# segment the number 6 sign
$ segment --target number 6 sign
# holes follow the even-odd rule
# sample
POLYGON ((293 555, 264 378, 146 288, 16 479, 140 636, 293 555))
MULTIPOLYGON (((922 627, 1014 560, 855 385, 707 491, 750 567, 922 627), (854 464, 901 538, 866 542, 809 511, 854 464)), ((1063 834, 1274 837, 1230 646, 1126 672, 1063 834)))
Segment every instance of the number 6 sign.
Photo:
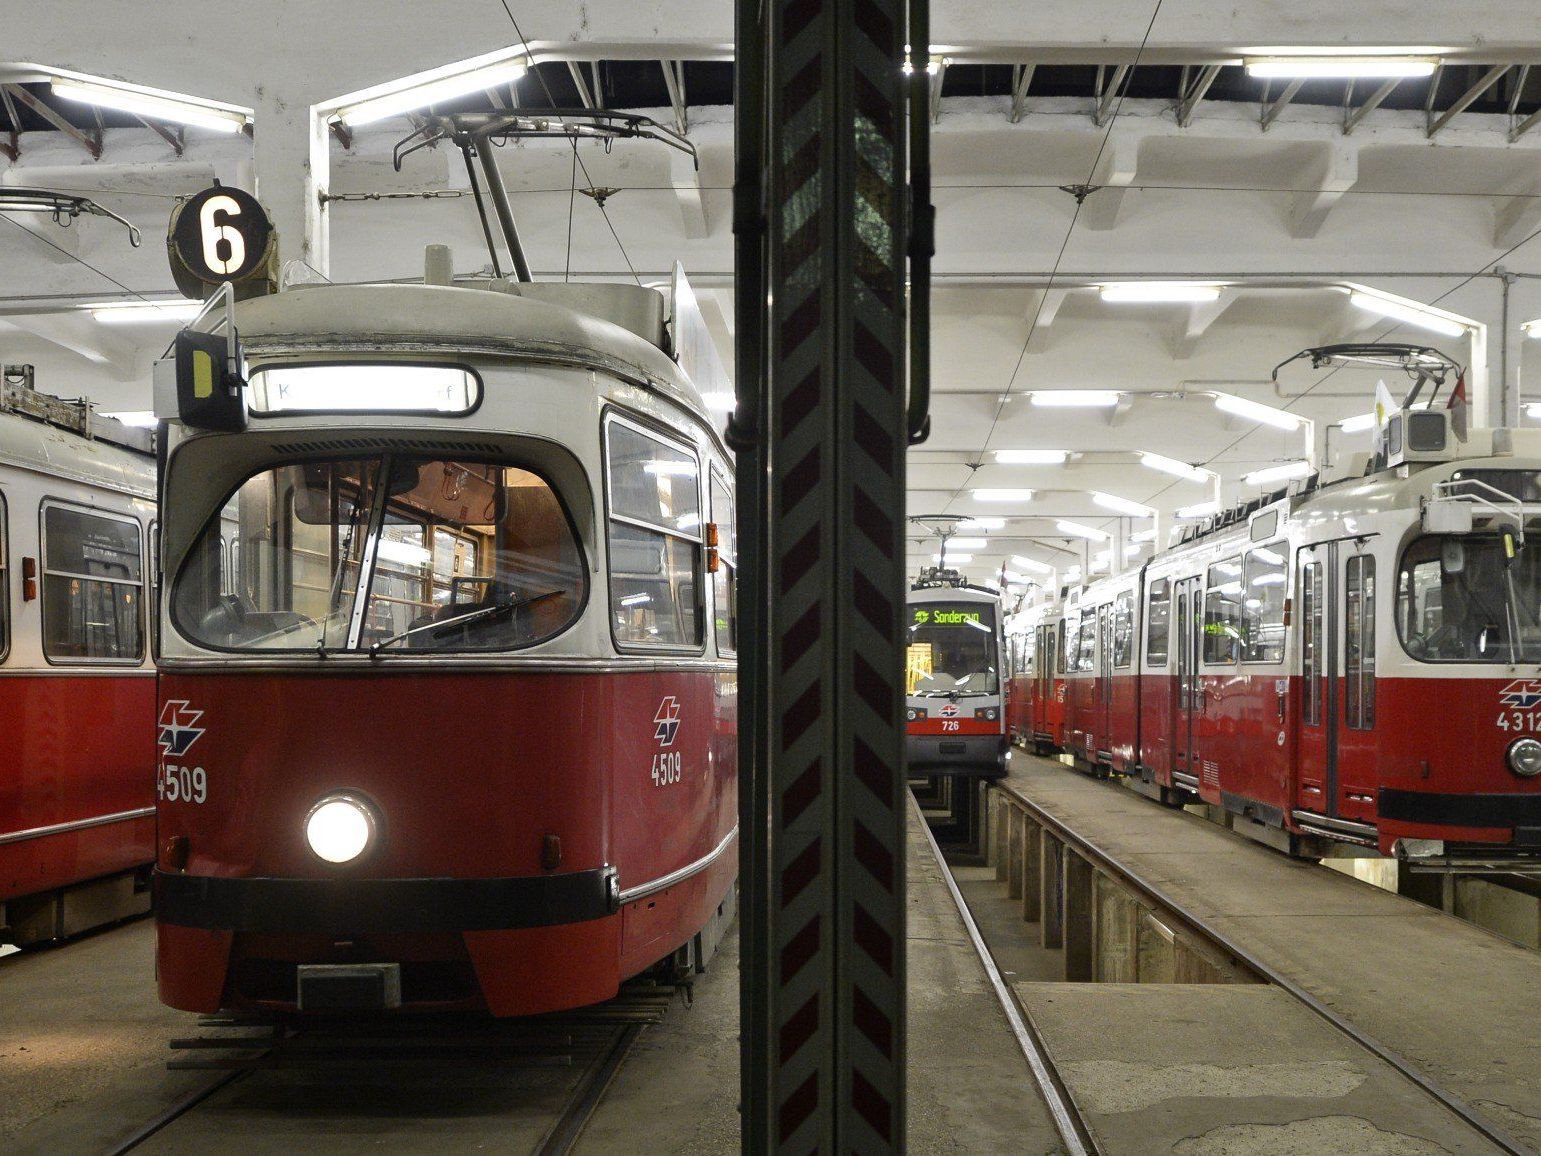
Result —
POLYGON ((261 277, 268 260, 273 233, 271 222, 258 200, 239 188, 216 186, 198 193, 178 207, 172 217, 168 239, 169 257, 180 289, 189 296, 204 297, 210 288, 228 280, 236 283, 261 277))

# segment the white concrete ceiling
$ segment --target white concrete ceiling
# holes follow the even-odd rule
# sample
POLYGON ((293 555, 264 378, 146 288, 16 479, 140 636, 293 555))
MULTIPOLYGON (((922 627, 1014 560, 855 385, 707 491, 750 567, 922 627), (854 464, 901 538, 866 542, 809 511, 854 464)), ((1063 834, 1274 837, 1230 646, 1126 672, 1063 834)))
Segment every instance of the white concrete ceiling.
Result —
MULTIPOLYGON (((1473 345, 1382 321, 1348 305, 1343 285, 1360 283, 1445 308, 1487 327, 1476 376, 1488 376, 1491 408, 1541 368, 1541 343, 1514 338, 1518 323, 1540 316, 1541 128, 1510 141, 1518 119, 1499 111, 1465 111, 1430 139, 1422 108, 1380 107, 1345 136, 1342 109, 1300 98, 1263 132, 1258 101, 1206 99, 1179 128, 1175 97, 1131 96, 1099 127, 1093 93, 1028 97, 1015 124, 1010 95, 943 97, 934 136, 938 244, 933 333, 934 433, 911 457, 910 514, 973 514, 1007 519, 964 570, 983 579, 1015 555, 1066 565, 1080 548, 1052 525, 1065 517, 1112 531, 1118 520, 1089 497, 1097 490, 1171 511, 1207 498, 1206 487, 1139 466, 1142 449, 1218 471, 1227 501, 1249 494, 1241 474, 1303 453, 1302 438, 1217 412, 1210 394, 1219 390, 1286 408, 1315 422, 1318 458, 1329 423, 1370 409, 1374 374, 1289 371, 1282 396, 1268 380, 1270 368, 1303 347, 1351 337, 1426 341, 1469 363, 1473 345), (1212 279, 1227 286, 1217 307, 1104 304, 1094 284, 1119 277, 1212 279), (1031 390, 1119 389, 1127 402, 1114 411, 1045 409, 1029 404, 1031 390), (1034 448, 1073 451, 1066 466, 1002 465, 993 451, 1034 448), (1027 487, 1039 491, 1031 503, 979 502, 972 490, 1027 487), (1059 185, 1100 184, 1080 207, 1059 185), (1495 262, 1511 273, 1505 340, 1505 282, 1492 274, 1495 262)), ((81 302, 172 291, 160 238, 174 198, 220 180, 251 183, 254 142, 188 130, 182 156, 149 128, 106 128, 100 160, 59 132, 24 132, 18 160, 0 160, 0 183, 80 190, 139 224, 147 240, 134 251, 117 224, 89 218, 64 231, 45 221, 0 218, 0 361, 36 364, 39 389, 94 398, 104 410, 147 408, 149 363, 170 337, 166 327, 108 328, 78 313, 81 302)), ((401 0, 263 7, 218 3, 162 6, 107 36, 83 37, 93 6, 73 1, 35 10, 2 49, 10 60, 104 75, 255 107, 258 140, 272 118, 381 81, 518 42, 497 0, 438 4, 432 22, 401 0)), ((592 184, 617 188, 603 217, 591 198, 572 196, 572 157, 565 145, 505 149, 504 167, 536 274, 658 278, 679 258, 704 288, 725 350, 731 344, 731 109, 692 104, 689 134, 702 154, 699 178, 687 179, 662 145, 639 143, 582 151, 592 184)), ((1451 8, 1420 0, 1389 16, 1314 0, 1246 0, 1221 12, 1206 0, 1166 0, 1140 59, 1142 66, 1233 59, 1240 48, 1265 44, 1430 45, 1452 61, 1541 63, 1541 29, 1524 6, 1493 0, 1451 8)), ((1127 0, 1037 5, 956 0, 935 6, 936 39, 953 61, 1131 61, 1151 17, 1152 3, 1127 0)), ((730 7, 601 1, 533 5, 511 2, 526 35, 584 58, 721 59, 731 48, 730 7)), ((330 201, 330 275, 337 280, 418 276, 426 243, 451 244, 460 273, 488 263, 469 198, 330 201)), ((406 119, 375 125, 328 147, 332 195, 464 191, 459 156, 425 150, 394 172, 390 148, 411 129, 406 119)), ((935 545, 917 530, 911 561, 929 561, 935 545)), ((1334 433, 1332 452, 1357 444, 1334 433)))

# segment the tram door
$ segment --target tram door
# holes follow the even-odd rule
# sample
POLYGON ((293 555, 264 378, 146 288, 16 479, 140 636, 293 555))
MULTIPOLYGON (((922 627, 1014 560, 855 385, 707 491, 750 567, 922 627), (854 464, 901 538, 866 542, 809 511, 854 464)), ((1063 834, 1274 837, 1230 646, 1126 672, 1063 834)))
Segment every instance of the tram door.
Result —
POLYGON ((1195 743, 1195 719, 1203 713, 1204 698, 1198 667, 1201 650, 1203 614, 1201 577, 1195 576, 1176 581, 1173 588, 1176 659, 1176 693, 1172 698, 1173 769, 1175 773, 1187 776, 1191 779, 1186 785, 1196 789, 1201 778, 1201 759, 1195 743))
POLYGON ((1301 548, 1298 553, 1298 615, 1301 662, 1300 698, 1297 751, 1298 767, 1298 807, 1326 815, 1337 815, 1338 663, 1337 625, 1339 618, 1336 583, 1331 579, 1337 568, 1338 543, 1326 543, 1301 548))

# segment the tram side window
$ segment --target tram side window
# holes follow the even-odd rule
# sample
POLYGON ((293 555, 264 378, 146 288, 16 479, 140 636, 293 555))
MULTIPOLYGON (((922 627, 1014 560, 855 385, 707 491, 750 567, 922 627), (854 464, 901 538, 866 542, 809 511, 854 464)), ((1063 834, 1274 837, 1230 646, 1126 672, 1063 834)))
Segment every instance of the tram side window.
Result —
POLYGON ((1096 665, 1097 621, 1097 608, 1087 608, 1080 613, 1079 642, 1075 670, 1080 671, 1093 671, 1096 665))
POLYGON ((1287 579, 1287 547, 1282 541, 1255 548, 1247 554, 1244 569, 1244 608, 1242 661, 1252 663, 1279 663, 1283 661, 1285 646, 1284 610, 1287 579))
POLYGON ((1300 583, 1302 635, 1302 671, 1305 688, 1303 707, 1303 721, 1308 725, 1320 725, 1322 720, 1323 686, 1322 679, 1322 651, 1324 644, 1321 563, 1311 562, 1302 566, 1300 583))
POLYGON ((736 544, 733 499, 725 481, 714 472, 711 478, 711 518, 717 529, 718 566, 713 576, 714 598, 714 618, 716 645, 719 654, 732 654, 736 649, 737 627, 736 544))
POLYGON ((1146 665, 1153 667, 1165 667, 1168 661, 1170 628, 1170 595, 1171 585, 1169 579, 1160 579, 1151 584, 1148 595, 1147 622, 1146 665))
POLYGON ((8 656, 10 643, 9 630, 9 617, 10 595, 8 559, 8 526, 7 509, 3 496, 0 496, 0 662, 8 656))
POLYGON ((698 647, 702 644, 701 525, 700 468, 694 452, 613 417, 606 426, 607 476, 609 499, 608 539, 613 632, 618 644, 698 647))
POLYGON ((1355 729, 1370 729, 1374 727, 1375 704, 1375 639, 1374 634, 1375 574, 1374 557, 1360 555, 1347 559, 1345 579, 1345 678, 1344 709, 1346 726, 1355 729))
POLYGON ((1210 566, 1207 573, 1204 625, 1203 661, 1208 664, 1231 664, 1237 661, 1244 611, 1241 557, 1210 566))
POLYGON ((1060 649, 1060 673, 1074 672, 1077 668, 1077 657, 1079 649, 1080 627, 1080 619, 1078 615, 1073 615, 1059 623, 1062 641, 1060 649))
POLYGON ((54 661, 97 661, 138 662, 143 649, 143 573, 141 528, 134 519, 108 516, 63 506, 43 506, 43 576, 42 603, 44 657, 54 661))
POLYGON ((1114 633, 1114 649, 1113 664, 1115 668, 1128 668, 1132 660, 1134 626, 1133 619, 1133 592, 1125 592, 1118 595, 1115 602, 1114 633))

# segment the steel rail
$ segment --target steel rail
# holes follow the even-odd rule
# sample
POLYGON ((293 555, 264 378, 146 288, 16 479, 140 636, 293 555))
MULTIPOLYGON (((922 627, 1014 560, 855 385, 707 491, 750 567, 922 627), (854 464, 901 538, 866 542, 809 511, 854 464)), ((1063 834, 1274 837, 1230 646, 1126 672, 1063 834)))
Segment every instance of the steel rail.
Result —
POLYGON ((1026 1017, 1005 981, 951 872, 917 800, 911 791, 909 801, 974 948, 1063 1143, 1067 1156, 1093 1156, 1100 1151, 1084 1117, 1058 1075, 1041 1039, 1026 1017))
POLYGON ((645 1025, 639 1021, 619 1026, 610 1046, 583 1076, 567 1107, 537 1148, 537 1156, 566 1156, 574 1147, 645 1025))
POLYGON ((201 1087, 191 1091, 172 1103, 113 1147, 107 1150, 107 1156, 118 1156, 129 1152, 220 1091, 251 1074, 254 1068, 244 1067, 223 1071, 201 1087))
POLYGON ((1332 1009, 1298 983, 1212 925, 1186 911, 1182 905, 1110 853, 1092 843, 1015 788, 1003 785, 1004 781, 996 785, 1065 844, 1129 888, 1169 912, 1236 961, 1289 994, 1371 1054, 1378 1057, 1492 1143, 1513 1156, 1535 1156, 1532 1148, 1519 1142, 1458 1097, 1445 1090, 1392 1049, 1332 1009))

